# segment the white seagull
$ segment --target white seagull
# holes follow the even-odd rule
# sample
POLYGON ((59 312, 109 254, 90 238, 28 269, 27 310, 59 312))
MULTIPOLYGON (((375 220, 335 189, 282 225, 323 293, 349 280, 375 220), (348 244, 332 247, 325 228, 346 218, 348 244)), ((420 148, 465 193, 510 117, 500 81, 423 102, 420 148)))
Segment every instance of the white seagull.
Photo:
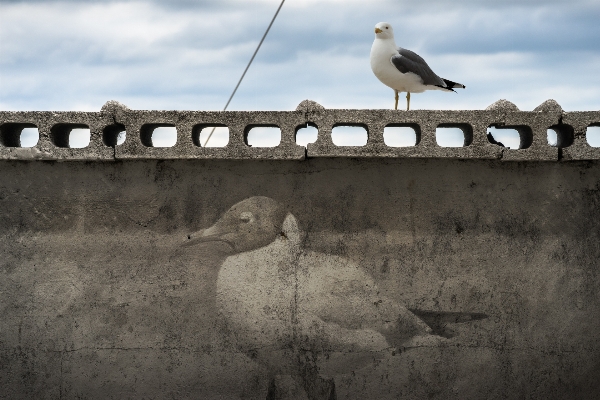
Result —
POLYGON ((399 92, 407 92, 407 112, 410 104, 410 93, 421 93, 427 90, 440 90, 451 91, 455 88, 465 88, 464 85, 440 77, 434 73, 422 57, 411 51, 397 46, 394 39, 393 28, 389 23, 381 22, 375 26, 375 39, 371 48, 370 61, 372 70, 377 78, 395 91, 395 107, 397 111, 399 92))
POLYGON ((236 338, 239 349, 266 366, 272 379, 268 389, 271 394, 285 381, 282 376, 289 377, 287 382, 297 382, 296 387, 305 387, 309 399, 320 398, 314 391, 322 392, 326 399, 335 398, 335 384, 333 380, 320 378, 323 372, 327 375, 355 370, 391 353, 395 349, 405 350, 414 347, 435 346, 455 335, 449 325, 486 318, 486 314, 411 310, 381 294, 374 279, 355 263, 342 257, 311 251, 302 247, 302 235, 296 219, 282 204, 268 197, 255 196, 235 204, 211 227, 189 235, 183 245, 187 246, 210 242, 222 242, 229 248, 227 257, 220 267, 216 284, 216 306, 228 329, 236 338))

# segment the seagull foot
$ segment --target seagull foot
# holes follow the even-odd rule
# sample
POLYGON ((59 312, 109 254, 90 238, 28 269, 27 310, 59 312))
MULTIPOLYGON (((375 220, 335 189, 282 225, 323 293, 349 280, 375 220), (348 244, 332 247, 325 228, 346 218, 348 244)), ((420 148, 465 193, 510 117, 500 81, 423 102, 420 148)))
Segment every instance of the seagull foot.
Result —
POLYGON ((272 378, 269 384, 266 400, 286 400, 290 399, 307 400, 311 400, 303 387, 303 383, 298 377, 294 377, 290 375, 279 375, 272 378))
POLYGON ((333 378, 325 378, 313 373, 310 373, 304 376, 278 375, 272 378, 269 384, 266 400, 335 400, 337 399, 335 382, 333 378))

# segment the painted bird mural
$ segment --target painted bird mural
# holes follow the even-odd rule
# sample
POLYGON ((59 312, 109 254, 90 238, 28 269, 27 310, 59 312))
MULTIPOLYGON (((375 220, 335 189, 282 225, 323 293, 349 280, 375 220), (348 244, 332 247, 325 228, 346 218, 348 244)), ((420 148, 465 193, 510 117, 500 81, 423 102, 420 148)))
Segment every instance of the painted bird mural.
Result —
POLYGON ((184 246, 195 246, 203 243, 220 242, 226 246, 228 255, 220 267, 216 284, 216 303, 219 314, 235 337, 240 349, 266 367, 270 377, 267 399, 295 398, 318 399, 335 399, 335 383, 331 375, 353 371, 389 354, 420 346, 437 346, 452 335, 448 324, 466 322, 486 318, 486 314, 426 311, 409 309, 400 304, 381 295, 373 278, 355 263, 345 258, 304 249, 297 219, 280 203, 268 197, 255 196, 233 205, 213 226, 189 235, 184 242, 184 246))

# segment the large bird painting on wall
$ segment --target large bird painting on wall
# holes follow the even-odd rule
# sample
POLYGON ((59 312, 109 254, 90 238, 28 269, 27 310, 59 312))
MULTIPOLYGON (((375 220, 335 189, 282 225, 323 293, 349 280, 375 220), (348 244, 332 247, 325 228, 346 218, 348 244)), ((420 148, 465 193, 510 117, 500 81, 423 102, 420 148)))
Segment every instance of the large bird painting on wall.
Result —
POLYGON ((268 197, 252 197, 233 205, 212 227, 190 234, 183 245, 192 246, 202 243, 223 242, 228 248, 228 256, 220 267, 217 281, 216 300, 219 316, 233 335, 240 350, 255 359, 267 369, 269 381, 267 399, 300 398, 311 399, 336 399, 334 375, 366 367, 376 360, 393 355, 401 356, 403 352, 415 347, 440 346, 453 336, 451 325, 486 318, 483 313, 444 312, 410 309, 380 294, 375 280, 356 263, 343 257, 316 252, 303 248, 302 234, 297 220, 282 204, 268 197))

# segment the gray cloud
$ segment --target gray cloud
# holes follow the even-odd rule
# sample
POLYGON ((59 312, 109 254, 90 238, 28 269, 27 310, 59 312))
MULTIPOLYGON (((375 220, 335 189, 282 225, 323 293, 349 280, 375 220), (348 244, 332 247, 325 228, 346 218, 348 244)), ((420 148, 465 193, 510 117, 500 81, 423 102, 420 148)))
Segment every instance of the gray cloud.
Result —
MULTIPOLYGON (((441 76, 465 83, 468 89, 459 94, 431 93, 415 96, 413 103, 416 108, 482 108, 501 97, 514 101, 523 109, 530 109, 552 96, 569 109, 600 109, 600 96, 592 89, 599 86, 600 29, 597 23, 600 7, 593 2, 532 1, 523 6, 520 2, 406 2, 384 1, 374 2, 294 0, 286 3, 232 104, 232 109, 291 109, 304 98, 311 98, 331 107, 391 107, 392 93, 372 76, 368 62, 374 24, 384 19, 394 25, 398 44, 419 52, 441 76)), ((0 95, 0 109, 98 109, 104 101, 114 98, 134 108, 221 109, 280 1, 230 1, 209 2, 174 1, 166 2, 0 1, 0 77, 3 89, 0 95)))

